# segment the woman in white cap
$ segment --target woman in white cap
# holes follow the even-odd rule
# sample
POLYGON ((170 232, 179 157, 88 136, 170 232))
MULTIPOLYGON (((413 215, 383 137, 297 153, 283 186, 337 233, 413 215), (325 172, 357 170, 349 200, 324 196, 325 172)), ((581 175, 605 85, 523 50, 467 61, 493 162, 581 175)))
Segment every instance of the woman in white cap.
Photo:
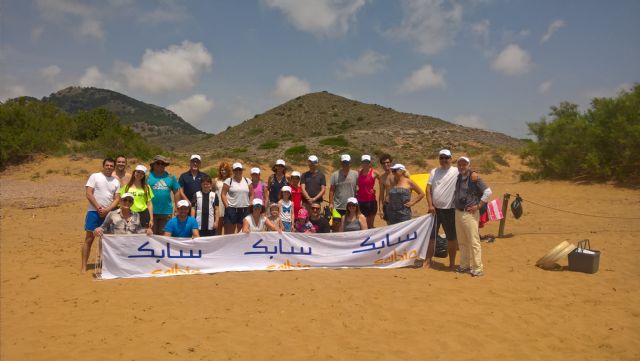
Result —
POLYGON ((350 197, 347 201, 347 207, 345 215, 342 218, 339 231, 344 232, 364 230, 368 229, 366 217, 360 212, 358 201, 355 197, 350 197))
MULTIPOLYGON (((218 170, 218 174, 214 181, 214 190, 219 201, 218 225, 223 225, 224 221, 225 207, 221 196, 225 180, 230 177, 232 173, 231 169, 231 165, 227 162, 224 161, 219 164, 218 170)), ((218 235, 223 233, 223 229, 219 227, 217 231, 218 235)))
POLYGON ((268 187, 268 199, 270 203, 277 203, 279 199, 280 192, 283 186, 288 185, 288 181, 286 175, 285 161, 281 159, 278 159, 272 169, 274 173, 270 176, 267 182, 268 187))
POLYGON ((243 225, 243 221, 249 212, 249 207, 251 199, 253 199, 253 189, 251 186, 251 181, 247 178, 243 176, 243 168, 242 164, 237 162, 232 165, 232 176, 224 181, 221 198, 225 206, 224 225, 224 230, 225 234, 232 234, 241 231, 243 225))
POLYGON ((412 213, 410 208, 426 196, 425 195, 424 191, 414 182, 409 178, 410 176, 404 165, 398 163, 393 165, 391 168, 392 175, 394 176, 395 184, 389 191, 389 197, 388 212, 389 224, 394 224, 409 220, 411 219, 412 213), (414 191, 418 194, 416 198, 412 199, 412 191, 414 191))
POLYGON ((243 219, 243 223, 242 232, 246 233, 255 232, 263 232, 273 230, 277 230, 276 226, 265 216, 265 210, 264 205, 262 200, 258 198, 254 198, 250 207, 249 208, 249 214, 243 219))
POLYGON ((280 217, 284 232, 292 232, 292 225, 294 218, 295 213, 293 213, 293 203, 291 197, 291 187, 287 185, 282 187, 280 194, 278 203, 280 212, 280 217))
POLYGON ((356 197, 359 203, 360 210, 366 219, 368 228, 373 228, 374 222, 378 207, 376 199, 376 194, 374 189, 376 180, 380 181, 380 177, 378 173, 371 165, 371 156, 365 153, 361 158, 361 168, 358 173, 357 188, 356 197))
POLYGON ((153 234, 150 228, 141 227, 139 214, 131 211, 131 207, 134 202, 134 196, 130 193, 125 193, 121 195, 119 203, 119 208, 108 213, 102 225, 95 229, 94 233, 96 237, 101 237, 104 233, 111 234, 135 234, 146 233, 149 237, 153 234))
POLYGON ((143 165, 138 164, 135 168, 134 172, 127 185, 120 188, 119 197, 126 193, 133 195, 133 204, 131 207, 131 211, 140 214, 140 223, 145 228, 153 228, 153 207, 152 200, 154 197, 153 191, 146 181, 146 176, 147 168, 143 165))
POLYGON ((260 168, 254 166, 251 170, 251 177, 253 192, 253 198, 261 199, 265 205, 267 203, 267 195, 265 183, 261 180, 260 176, 261 172, 260 168))

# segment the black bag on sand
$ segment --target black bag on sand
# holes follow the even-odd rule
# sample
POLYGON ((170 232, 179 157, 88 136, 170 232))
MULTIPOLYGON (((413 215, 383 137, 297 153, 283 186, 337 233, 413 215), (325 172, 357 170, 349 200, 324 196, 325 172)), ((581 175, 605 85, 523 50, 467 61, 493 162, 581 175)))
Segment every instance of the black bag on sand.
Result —
POLYGON ((519 194, 516 194, 516 198, 515 199, 511 204, 511 210, 515 219, 519 219, 522 215, 523 211, 522 204, 523 201, 519 194))
POLYGON ((436 235, 434 256, 440 258, 444 258, 448 257, 448 242, 446 238, 443 238, 438 235, 436 235))
POLYGON ((600 251, 591 249, 589 240, 586 239, 579 242, 577 248, 572 251, 568 256, 568 269, 572 271, 581 272, 592 274, 597 272, 599 268, 600 251))

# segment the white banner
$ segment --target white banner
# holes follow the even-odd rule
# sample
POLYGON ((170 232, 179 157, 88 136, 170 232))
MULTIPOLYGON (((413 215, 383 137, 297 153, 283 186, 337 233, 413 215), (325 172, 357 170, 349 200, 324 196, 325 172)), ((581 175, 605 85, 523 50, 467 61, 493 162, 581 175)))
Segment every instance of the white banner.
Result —
POLYGON ((433 221, 431 214, 398 224, 364 231, 320 234, 261 232, 198 238, 194 239, 139 235, 103 235, 102 240, 102 279, 169 276, 234 271, 272 270, 290 270, 316 268, 395 268, 413 265, 416 259, 425 259, 433 221))

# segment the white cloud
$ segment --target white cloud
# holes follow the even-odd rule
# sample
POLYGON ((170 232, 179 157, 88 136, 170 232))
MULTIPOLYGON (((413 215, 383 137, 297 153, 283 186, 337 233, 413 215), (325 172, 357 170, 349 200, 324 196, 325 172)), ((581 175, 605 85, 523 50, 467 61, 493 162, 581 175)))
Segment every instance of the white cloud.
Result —
POLYGON ((51 81, 58 75, 60 74, 61 70, 60 66, 54 65, 49 65, 51 66, 44 67, 39 70, 41 76, 42 76, 48 80, 51 81))
POLYGON ((264 0, 265 4, 271 8, 275 8, 284 13, 295 28, 302 31, 309 32, 317 36, 339 36, 347 33, 352 23, 355 22, 356 14, 361 7, 365 5, 365 0, 264 0))
POLYGON ((341 68, 338 72, 339 77, 350 78, 359 76, 363 76, 375 74, 383 70, 386 66, 388 56, 376 52, 371 50, 369 50, 356 59, 349 59, 341 61, 341 68))
POLYGON ((98 39, 104 39, 104 33, 100 19, 100 15, 95 7, 89 5, 85 2, 73 0, 37 0, 36 3, 41 15, 45 18, 53 21, 65 23, 69 21, 74 23, 73 31, 80 36, 92 37, 98 39))
POLYGON ((407 78, 402 83, 399 88, 399 93, 409 93, 430 88, 441 88, 446 87, 445 72, 443 71, 437 72, 431 65, 427 64, 414 72, 407 78))
POLYGON ((116 91, 121 90, 121 86, 119 82, 111 78, 107 75, 102 73, 97 66, 91 66, 85 70, 83 76, 79 79, 78 84, 84 87, 91 87, 104 88, 116 91))
POLYGON ((10 99, 22 96, 26 96, 30 95, 25 86, 21 84, 17 84, 8 82, 7 79, 1 79, 0 86, 0 101, 4 101, 10 99))
POLYGON ((306 81, 295 76, 288 76, 280 75, 277 79, 273 95, 282 100, 288 100, 296 97, 302 95, 306 94, 310 92, 310 84, 306 81))
POLYGON ((447 6, 444 0, 403 0, 403 18, 400 26, 390 30, 387 33, 398 38, 415 42, 416 50, 422 53, 429 55, 438 53, 448 46, 452 45, 455 37, 461 26, 463 9, 461 5, 453 3, 447 6))
POLYGON ((540 43, 544 43, 548 41, 556 31, 565 26, 566 24, 563 20, 559 19, 557 19, 552 22, 549 26, 546 33, 541 37, 540 43))
POLYGON ((492 66, 494 70, 507 75, 520 75, 526 73, 531 70, 533 64, 528 53, 516 44, 510 44, 502 50, 494 60, 492 66))
POLYGON ((153 10, 143 14, 140 16, 139 20, 144 23, 156 24, 165 23, 178 23, 187 20, 189 17, 187 10, 184 6, 179 5, 176 1, 168 0, 161 1, 159 6, 153 10))
POLYGON ((212 57, 202 43, 193 43, 185 40, 179 45, 172 45, 162 50, 146 50, 141 63, 138 67, 123 63, 117 64, 116 71, 124 75, 130 88, 141 89, 149 93, 159 93, 167 91, 190 89, 195 85, 202 72, 210 69, 213 62, 212 57))
POLYGON ((548 80, 546 81, 545 81, 538 86, 538 93, 544 95, 548 94, 548 93, 550 90, 553 83, 553 81, 552 80, 548 80))
POLYGON ((204 94, 195 94, 188 98, 183 99, 178 102, 167 107, 169 109, 173 111, 184 119, 190 123, 195 124, 204 118, 215 105, 213 100, 209 99, 204 94))
POLYGON ((458 124, 463 126, 475 128, 486 129, 487 127, 483 119, 479 115, 473 114, 464 114, 466 115, 461 115, 454 118, 454 122, 458 124))

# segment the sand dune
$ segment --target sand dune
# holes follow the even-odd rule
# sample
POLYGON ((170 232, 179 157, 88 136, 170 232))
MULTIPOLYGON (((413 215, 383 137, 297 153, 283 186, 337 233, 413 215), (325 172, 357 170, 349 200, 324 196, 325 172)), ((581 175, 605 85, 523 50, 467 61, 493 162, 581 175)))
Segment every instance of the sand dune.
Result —
MULTIPOLYGON (((88 172, 99 169, 99 161, 63 159, 49 159, 5 171, 1 179, 0 359, 6 360, 141 360, 154 359, 237 360, 270 359, 277 360, 408 360, 419 359, 634 360, 640 359, 640 242, 640 220, 593 218, 558 212, 526 203, 527 199, 554 207, 592 214, 640 217, 640 192, 610 185, 577 185, 567 182, 518 183, 512 171, 504 169, 486 177, 495 194, 520 193, 525 200, 525 212, 521 220, 507 219, 507 229, 514 237, 482 245, 486 274, 478 279, 443 271, 444 260, 438 259, 434 269, 360 270, 319 270, 280 272, 227 273, 155 279, 97 281, 89 274, 78 273, 83 220, 86 207, 82 189, 88 172), (534 266, 536 260, 560 241, 574 242, 589 237, 594 247, 602 252, 600 271, 593 275, 563 271, 545 271, 534 266)), ((497 224, 491 223, 481 232, 497 234, 497 224)), ((423 201, 416 210, 422 214, 427 206, 423 201)))

